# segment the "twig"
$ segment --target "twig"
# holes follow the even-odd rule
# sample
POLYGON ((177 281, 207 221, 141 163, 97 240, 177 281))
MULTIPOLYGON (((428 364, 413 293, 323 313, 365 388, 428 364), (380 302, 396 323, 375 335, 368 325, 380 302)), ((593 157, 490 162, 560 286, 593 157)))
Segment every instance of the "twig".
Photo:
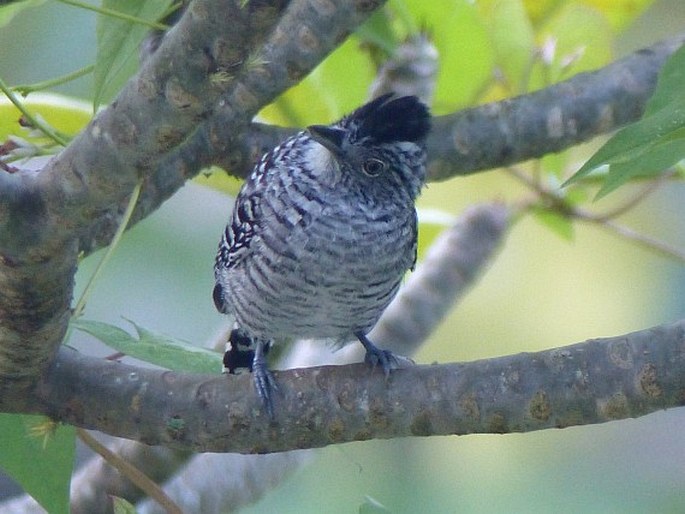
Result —
POLYGON ((639 244, 647 249, 654 251, 666 257, 685 263, 685 253, 677 248, 662 241, 640 233, 630 228, 607 219, 597 218, 592 214, 583 211, 579 209, 573 209, 573 216, 583 221, 590 222, 624 238, 639 244))
POLYGON ((85 430, 81 428, 77 428, 77 434, 82 441, 90 448, 104 459, 135 484, 149 496, 159 503, 169 514, 183 514, 183 512, 164 492, 159 486, 137 468, 121 458, 116 454, 112 452, 105 446, 100 443, 85 430))
POLYGON ((50 88, 77 79, 90 73, 94 70, 95 66, 91 64, 73 72, 64 75, 40 82, 32 84, 22 84, 13 86, 12 89, 18 92, 24 97, 33 92, 50 88))
POLYGON ((60 134, 51 127, 37 118, 29 111, 25 107, 21 101, 17 98, 12 89, 7 86, 1 78, 0 80, 0 89, 10 101, 22 114, 30 124, 32 126, 42 131, 47 136, 54 140, 58 144, 65 146, 68 144, 69 140, 64 135, 60 134))
POLYGON ((150 27, 150 28, 164 31, 170 28, 166 25, 158 22, 150 21, 112 9, 97 6, 75 0, 57 0, 63 3, 71 6, 93 11, 99 14, 142 25, 150 27))
MULTIPOLYGON (((521 170, 515 167, 505 168, 509 174, 529 187, 551 204, 548 209, 566 217, 595 224, 613 233, 662 255, 685 263, 685 253, 677 248, 657 239, 640 233, 628 227, 612 221, 613 218, 622 214, 634 207, 649 194, 657 189, 664 179, 670 178, 671 174, 660 180, 651 182, 642 192, 615 209, 602 214, 595 214, 586 210, 568 204, 565 200, 529 177, 521 170)), ((528 210, 539 205, 535 200, 528 200, 522 204, 522 208, 528 210)))

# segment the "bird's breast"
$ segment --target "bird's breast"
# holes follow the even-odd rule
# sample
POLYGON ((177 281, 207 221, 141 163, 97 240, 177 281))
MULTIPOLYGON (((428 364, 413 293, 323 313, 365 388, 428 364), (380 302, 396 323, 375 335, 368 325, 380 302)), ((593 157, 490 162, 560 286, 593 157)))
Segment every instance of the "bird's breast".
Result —
POLYGON ((394 296, 406 271, 413 264, 415 237, 415 216, 413 206, 402 209, 347 201, 333 202, 317 189, 307 189, 300 186, 291 187, 263 201, 259 237, 254 241, 250 258, 245 260, 242 270, 230 276, 233 301, 239 322, 254 333, 266 337, 309 337, 343 339, 358 330, 368 331, 394 296))

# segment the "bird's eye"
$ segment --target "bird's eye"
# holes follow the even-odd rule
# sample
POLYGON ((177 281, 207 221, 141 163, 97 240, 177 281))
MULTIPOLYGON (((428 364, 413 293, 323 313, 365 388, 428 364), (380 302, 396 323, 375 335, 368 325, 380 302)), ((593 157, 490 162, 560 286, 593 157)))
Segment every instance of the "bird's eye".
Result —
POLYGON ((387 165, 384 161, 374 158, 369 158, 363 163, 362 168, 365 174, 371 177, 375 177, 382 173, 387 167, 387 165))

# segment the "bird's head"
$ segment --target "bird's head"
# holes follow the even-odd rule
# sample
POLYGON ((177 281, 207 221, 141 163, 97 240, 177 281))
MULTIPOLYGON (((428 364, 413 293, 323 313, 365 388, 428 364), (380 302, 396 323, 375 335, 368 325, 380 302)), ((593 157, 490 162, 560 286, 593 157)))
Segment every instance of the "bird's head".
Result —
POLYGON ((430 115, 426 106, 415 96, 392 98, 393 94, 387 94, 373 100, 332 125, 314 125, 307 128, 310 136, 328 150, 344 173, 350 174, 357 182, 373 187, 395 186, 407 191, 413 199, 417 196, 425 180, 425 139, 430 129, 430 115))

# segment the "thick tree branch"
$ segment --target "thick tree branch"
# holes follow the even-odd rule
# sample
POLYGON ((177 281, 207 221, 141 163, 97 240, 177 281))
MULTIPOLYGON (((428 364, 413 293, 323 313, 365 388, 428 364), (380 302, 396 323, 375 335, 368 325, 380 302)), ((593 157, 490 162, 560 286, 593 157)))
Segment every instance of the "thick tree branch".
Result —
POLYGON ((481 170, 500 167, 557 152, 616 129, 641 117, 647 101, 653 93, 661 68, 670 55, 685 42, 685 34, 640 50, 599 70, 579 74, 565 81, 526 95, 478 107, 435 119, 433 132, 437 137, 429 139, 429 153, 432 157, 428 172, 432 180, 443 180, 458 174, 466 174, 481 170))
POLYGON ((104 220, 115 228, 121 205, 139 179, 147 175, 161 155, 176 146, 210 108, 221 91, 208 91, 207 75, 211 70, 208 60, 219 34, 229 34, 230 46, 249 49, 263 33, 254 29, 254 24, 275 25, 279 9, 264 8, 256 1, 243 9, 234 3, 215 0, 198 0, 188 11, 144 68, 124 89, 110 107, 98 115, 78 137, 40 172, 24 170, 12 174, 0 172, 0 269, 0 393, 5 403, 9 397, 21 401, 55 353, 66 331, 80 238, 92 222, 104 220))
MULTIPOLYGON (((579 74, 565 81, 535 92, 434 118, 434 126, 428 141, 429 153, 429 181, 440 181, 451 177, 504 166, 558 152, 616 129, 641 117, 646 103, 652 94, 661 68, 670 55, 685 42, 685 35, 681 35, 638 51, 599 70, 579 74)), ((256 158, 298 130, 253 123, 247 136, 239 141, 235 153, 231 147, 227 154, 214 154, 213 162, 239 176, 248 174, 256 158), (239 162, 227 156, 243 156, 239 162)))
POLYGON ((253 453, 268 453, 362 440, 415 436, 522 432, 597 423, 646 415, 655 411, 683 405, 685 396, 685 319, 675 323, 615 337, 591 340, 572 346, 460 364, 418 366, 394 371, 387 381, 381 372, 371 372, 364 364, 298 369, 274 372, 281 391, 276 405, 277 421, 270 423, 253 391, 251 376, 225 377, 192 375, 140 368, 89 357, 63 347, 38 391, 39 402, 26 411, 46 414, 58 420, 145 442, 198 451, 253 453))
MULTIPOLYGON (((204 97, 204 91, 187 98, 182 89, 181 106, 185 110, 201 101, 202 115, 194 117, 192 129, 183 133, 183 138, 174 138, 159 159, 146 169, 148 176, 139 206, 133 217, 134 222, 146 217, 203 168, 212 164, 212 156, 219 155, 236 162, 245 158, 239 151, 239 142, 246 137, 245 133, 254 115, 281 93, 298 82, 345 39, 349 33, 366 19, 384 0, 357 1, 347 0, 332 3, 320 0, 292 0, 276 25, 273 16, 246 25, 248 36, 250 30, 258 30, 262 37, 246 46, 223 37, 226 32, 231 33, 234 29, 231 24, 211 32, 211 59, 202 77, 202 82, 207 91, 221 93, 204 97)), ((82 240, 81 250, 88 252, 108 242, 114 227, 106 218, 101 217, 91 224, 82 240)), ((148 112, 145 118, 155 120, 154 126, 166 127, 157 122, 156 113, 148 112)), ((172 31, 164 40, 158 52, 163 49, 167 39, 178 39, 172 31)), ((271 15, 276 13, 266 2, 263 9, 271 15)), ((144 152, 140 157, 148 164, 149 156, 144 152)), ((251 156, 253 164, 262 154, 251 156)), ((158 60, 156 52, 151 60, 158 60)))
POLYGON ((193 141, 212 139, 212 134, 202 131, 201 121, 217 116, 229 124, 220 128, 237 138, 259 108, 300 78, 338 44, 341 39, 377 7, 379 2, 340 2, 336 8, 326 2, 297 0, 287 7, 284 20, 292 25, 273 31, 287 2, 232 2, 224 0, 196 0, 115 100, 59 155, 39 172, 23 170, 13 173, 0 172, 0 278, 3 289, 0 298, 0 402, 9 403, 8 397, 21 401, 54 354, 66 330, 77 255, 106 244, 116 228, 128 195, 139 180, 144 180, 143 192, 132 221, 146 217, 200 169, 188 168, 168 156, 193 146, 193 141), (285 45, 295 54, 289 61, 263 62, 264 56, 279 58, 278 43, 286 44, 291 35, 294 45, 285 45), (329 31, 319 39, 317 29, 308 30, 307 20, 329 31), (292 62, 301 66, 293 70, 292 62))

